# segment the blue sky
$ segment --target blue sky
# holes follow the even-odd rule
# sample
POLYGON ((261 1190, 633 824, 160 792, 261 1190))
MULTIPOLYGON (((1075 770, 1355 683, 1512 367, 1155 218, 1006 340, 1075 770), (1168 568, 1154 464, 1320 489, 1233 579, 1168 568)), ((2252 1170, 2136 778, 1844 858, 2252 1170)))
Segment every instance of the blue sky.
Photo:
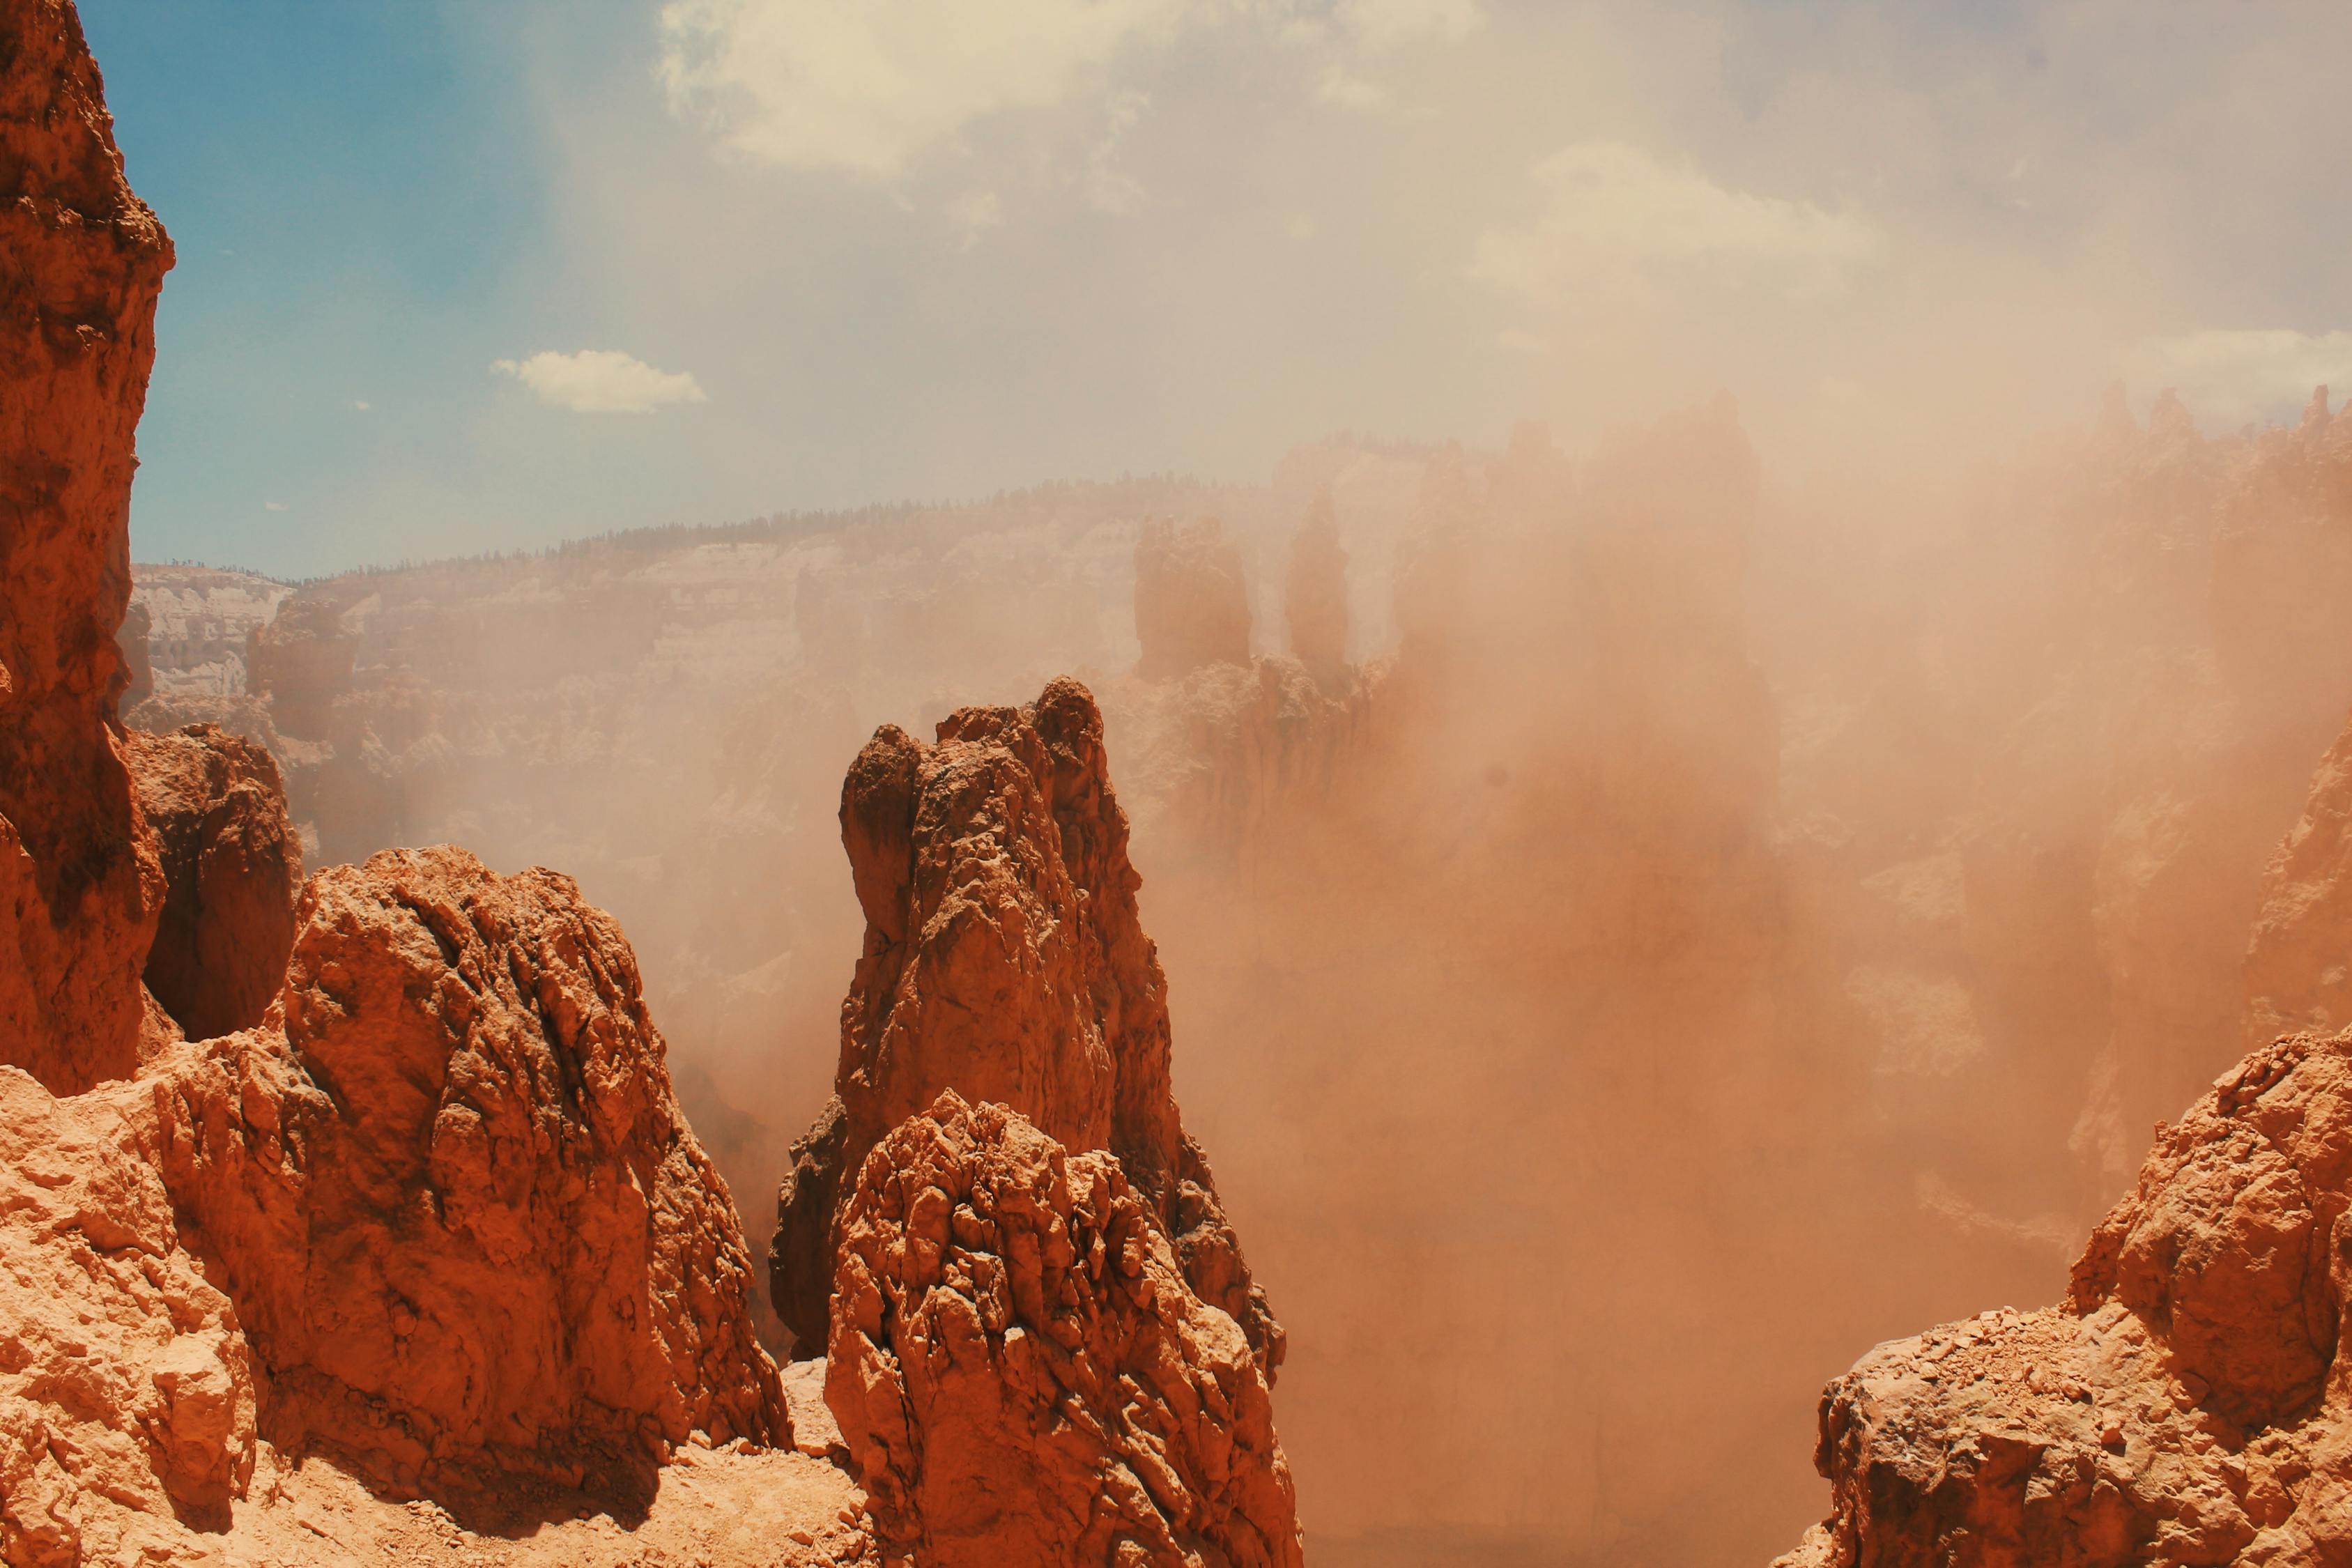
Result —
POLYGON ((2107 1, 1899 7, 1784 0, 1517 4, 1507 0, 83 0, 132 181, 175 236, 132 513, 134 553, 310 574, 362 563, 532 546, 601 530, 1161 469, 1255 479, 1293 442, 1336 430, 1494 441, 1520 416, 1548 419, 1565 440, 1729 386, 1769 452, 1799 463, 1990 442, 2085 412, 2105 381, 2180 385, 2210 425, 2292 413, 2315 379, 2352 383, 2352 231, 2331 146, 2352 15, 2338 7, 2210 7, 2107 1))

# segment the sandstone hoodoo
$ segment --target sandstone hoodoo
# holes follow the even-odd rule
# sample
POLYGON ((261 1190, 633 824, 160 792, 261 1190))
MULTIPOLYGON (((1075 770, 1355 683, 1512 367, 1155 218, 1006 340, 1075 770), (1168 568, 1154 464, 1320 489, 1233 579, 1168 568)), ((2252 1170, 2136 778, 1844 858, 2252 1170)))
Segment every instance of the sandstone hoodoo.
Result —
POLYGON ((146 1015, 140 978, 164 892, 153 840, 141 818, 114 715, 130 676, 115 637, 130 596, 128 510, 136 427, 154 353, 153 313, 173 247, 154 216, 129 189, 76 12, 61 0, 21 0, 0 9, 0 1062, 25 1068, 54 1090, 68 1093, 132 1070, 146 1015))
POLYGON ((1327 489, 1318 493, 1312 509, 1295 539, 1285 583, 1285 605, 1292 655, 1307 666, 1318 682, 1328 684, 1344 670, 1349 628, 1347 555, 1341 545, 1331 496, 1327 489))
POLYGON ((1209 664, 1247 665, 1252 621, 1247 584, 1240 553, 1219 521, 1210 519, 1184 525, 1160 521, 1144 524, 1136 550, 1135 619, 1142 652, 1137 673, 1147 680, 1180 676, 1209 664))
POLYGON ((941 722, 929 747, 886 725, 853 763, 842 795, 842 832, 867 931, 844 1011, 835 1098, 794 1151, 782 1194, 771 1268, 776 1310, 803 1346, 826 1342, 833 1258, 845 1196, 867 1154, 891 1127, 929 1107, 944 1090, 1007 1106, 1071 1152, 1110 1152, 1172 1246, 1195 1292, 1238 1321, 1270 1377, 1283 1357, 1283 1333, 1243 1259, 1202 1152, 1183 1132, 1171 1086, 1166 982, 1153 945, 1141 929, 1125 816, 1110 786, 1099 712, 1085 687, 1065 677, 1026 708, 962 708, 941 722))
POLYGON ((882 1546, 941 1568, 1021 1568, 1044 1563, 1297 1568, 1302 1560, 1290 1475, 1274 1431, 1267 1372, 1230 1315, 1204 1304, 1188 1281, 1159 1215, 1111 1154, 1069 1152, 1002 1104, 969 1106, 951 1091, 892 1131, 865 1163, 845 1208, 829 1352, 828 1396, 873 1505, 882 1546))

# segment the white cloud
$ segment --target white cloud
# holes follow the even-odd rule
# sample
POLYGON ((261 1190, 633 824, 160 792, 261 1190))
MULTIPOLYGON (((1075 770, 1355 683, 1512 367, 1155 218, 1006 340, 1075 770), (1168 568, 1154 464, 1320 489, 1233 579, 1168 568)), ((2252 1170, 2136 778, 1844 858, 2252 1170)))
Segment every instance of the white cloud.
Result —
POLYGON ((492 372, 515 376, 544 405, 583 413, 649 412, 666 405, 707 402, 706 395, 690 374, 663 372, 619 351, 586 350, 568 354, 545 351, 520 361, 503 359, 492 363, 492 372))
POLYGON ((1187 25, 1222 15, 1221 0, 673 0, 663 9, 661 76, 675 112, 708 125, 727 146, 755 160, 792 168, 838 172, 890 181, 985 117, 1009 111, 1049 109, 1105 91, 1109 66, 1132 49, 1167 42, 1187 25))
POLYGON ((363 413, 372 411, 372 403, 366 400, 354 400, 352 405, 352 408, 355 411, 363 413))
POLYGON ((284 512, 287 509, 283 502, 273 500, 265 500, 264 505, 266 510, 272 512, 284 512))
POLYGON ((2309 334, 2287 329, 2212 330, 2143 340, 2117 355, 2116 367, 2129 384, 2149 389, 2173 387, 2194 412, 2233 425, 2289 417, 2306 402, 2315 386, 2326 384, 2339 392, 2352 387, 2352 331, 2309 334))
POLYGON ((1533 173, 1544 203, 1534 221, 1523 227, 1491 230, 1476 241, 1470 275, 1501 292, 1549 306, 1580 296, 1642 294, 1684 281, 1772 291, 1798 300, 1830 299, 1844 291, 1852 273, 1876 261, 1885 243, 1878 226, 1856 212, 1826 210, 1811 203, 1755 194, 1722 186, 1686 162, 1668 163, 1625 142, 1593 141, 1573 144, 1538 163, 1533 173))
POLYGON ((1478 29, 1486 19, 1477 0, 1339 0, 1333 12, 1336 22, 1367 52, 1378 54, 1424 41, 1458 42, 1478 29))

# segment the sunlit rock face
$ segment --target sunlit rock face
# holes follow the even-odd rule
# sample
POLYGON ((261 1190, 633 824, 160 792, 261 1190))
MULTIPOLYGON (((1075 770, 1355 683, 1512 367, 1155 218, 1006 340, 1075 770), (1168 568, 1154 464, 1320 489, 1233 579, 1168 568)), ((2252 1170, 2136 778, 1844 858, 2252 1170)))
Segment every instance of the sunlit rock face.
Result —
POLYGON ((1062 678, 1026 708, 958 709, 927 746, 885 726, 853 763, 842 791, 841 828, 867 931, 844 1010, 835 1098, 798 1145, 781 1195, 770 1279, 778 1314, 801 1344, 824 1343, 842 1202, 867 1153, 889 1129, 949 1092, 1007 1106, 1072 1152, 1109 1151, 1176 1249, 1192 1289, 1238 1321, 1270 1379, 1283 1354, 1283 1332, 1248 1274, 1202 1152, 1184 1136, 1171 1089, 1165 975, 1140 924, 1126 817, 1110 785, 1099 712, 1085 687, 1062 678))
POLYGON ((891 1131, 867 1157, 844 1207, 830 1331, 827 1392, 854 1464, 870 1496, 884 1552, 908 1551, 943 1568, 1013 1568, 1043 1563, 1150 1563, 1160 1568, 1296 1568, 1302 1561, 1291 1478, 1274 1429, 1268 1372, 1234 1317, 1202 1301, 1155 1205, 1107 1151, 1072 1152, 1001 1104, 969 1105, 951 1091, 891 1131))
POLYGON ((221 1273, 270 1383, 270 1435, 286 1447, 321 1444, 388 1486, 411 1493, 492 1486, 507 1473, 623 1489, 692 1431, 768 1443, 786 1435, 775 1373, 750 1329, 751 1268, 727 1194, 670 1096, 663 1043, 643 1004, 634 956, 614 923, 553 872, 499 878, 462 850, 446 847, 330 868, 305 889, 284 989, 263 1028, 180 1051, 167 1110, 173 1193, 221 1273))
POLYGON ((164 891, 154 841, 140 815, 114 715, 131 676, 117 641, 130 592, 127 521, 136 427, 154 353, 153 310, 173 251, 159 222, 125 184, 99 79, 72 7, 57 0, 26 0, 0 16, 0 578, 8 590, 0 605, 0 1062, 24 1068, 53 1089, 68 1093, 132 1070, 148 1015, 139 979, 164 891))

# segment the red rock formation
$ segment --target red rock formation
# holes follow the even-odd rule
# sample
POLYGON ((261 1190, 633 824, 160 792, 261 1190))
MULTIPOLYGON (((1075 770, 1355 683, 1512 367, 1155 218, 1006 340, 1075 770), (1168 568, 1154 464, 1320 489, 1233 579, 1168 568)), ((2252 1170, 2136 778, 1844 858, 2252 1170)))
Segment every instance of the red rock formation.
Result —
POLYGON ((689 1432, 768 1442, 787 1435, 774 1372, 750 1331, 751 1268, 725 1190, 677 1113, 626 940, 565 878, 541 869, 500 879, 460 849, 388 853, 320 874, 304 891, 286 988, 267 1028, 184 1049, 168 1087, 169 1182, 202 1252, 216 1260, 268 1381, 264 1429, 280 1447, 322 1446, 395 1490, 454 1492, 518 1474, 625 1491, 689 1432))
POLYGON ((270 622, 249 632, 246 659, 248 691, 270 700, 273 721, 284 734, 314 741, 330 737, 334 699, 350 689, 357 641, 343 626, 341 607, 329 595, 299 593, 282 603, 270 622))
POLYGON ((889 1133, 863 1166, 844 1211, 826 1394, 870 1496, 883 1548, 944 1568, 1020 1568, 1051 1563, 1296 1568, 1302 1559, 1290 1476, 1274 1431, 1267 1377, 1235 1322, 1195 1297, 1151 1203, 1133 1188, 1118 1161, 1100 1152, 1072 1154, 1003 1105, 968 1106, 951 1092, 889 1133))
POLYGON ((1183 1134, 1171 1088, 1166 982, 1139 919, 1126 817, 1109 786, 1099 712, 1084 686, 1061 678, 1029 708, 963 708, 939 724, 937 743, 925 748, 892 726, 879 731, 851 767, 842 795, 843 837, 866 924, 866 945, 844 1007, 835 1098, 799 1145, 781 1195, 770 1282, 780 1317, 802 1344, 823 1343, 843 1188, 886 1131, 949 1091, 1012 1107, 1067 1149, 1111 1152, 1175 1245, 1195 1291, 1238 1321, 1271 1373, 1282 1357, 1282 1332, 1244 1265, 1201 1152, 1183 1134))
POLYGON ((2004 1310, 1875 1350, 1824 1394, 1817 1464, 1832 1484, 1834 1513, 1783 1563, 1838 1565, 2336 1563, 2352 1551, 2352 1387, 2336 1376, 2351 1282, 2339 1246, 2352 1205, 2352 1037, 2298 1035, 2255 1050, 2159 1137, 2136 1187, 2091 1236, 2062 1306, 2027 1314, 2004 1310))
POLYGON ((114 717, 128 676, 115 638, 130 595, 127 514, 137 421, 153 354, 152 313, 173 248, 152 213, 130 192, 76 13, 61 0, 23 0, 0 14, 0 1058, 64 1093, 131 1070, 145 1015, 139 977, 163 892, 152 839, 140 821, 114 717))
POLYGON ((1296 537, 1285 584, 1285 605, 1292 652, 1321 682, 1345 668, 1349 625, 1346 552, 1341 548, 1334 509, 1328 489, 1318 492, 1313 507, 1296 537))
POLYGON ((1136 672, 1146 680, 1175 677, 1211 663, 1248 663, 1251 621, 1248 590, 1240 553, 1217 521, 1211 519, 1181 527, 1168 521, 1145 523, 1136 549, 1135 613, 1142 655, 1136 672))
POLYGON ((163 735, 129 731, 127 741, 142 812, 158 835, 167 889, 163 910, 143 974, 149 990, 189 1038, 203 1039, 257 1026, 280 986, 293 942, 295 894, 301 879, 301 847, 289 821, 278 770, 266 750, 205 723, 163 735))

